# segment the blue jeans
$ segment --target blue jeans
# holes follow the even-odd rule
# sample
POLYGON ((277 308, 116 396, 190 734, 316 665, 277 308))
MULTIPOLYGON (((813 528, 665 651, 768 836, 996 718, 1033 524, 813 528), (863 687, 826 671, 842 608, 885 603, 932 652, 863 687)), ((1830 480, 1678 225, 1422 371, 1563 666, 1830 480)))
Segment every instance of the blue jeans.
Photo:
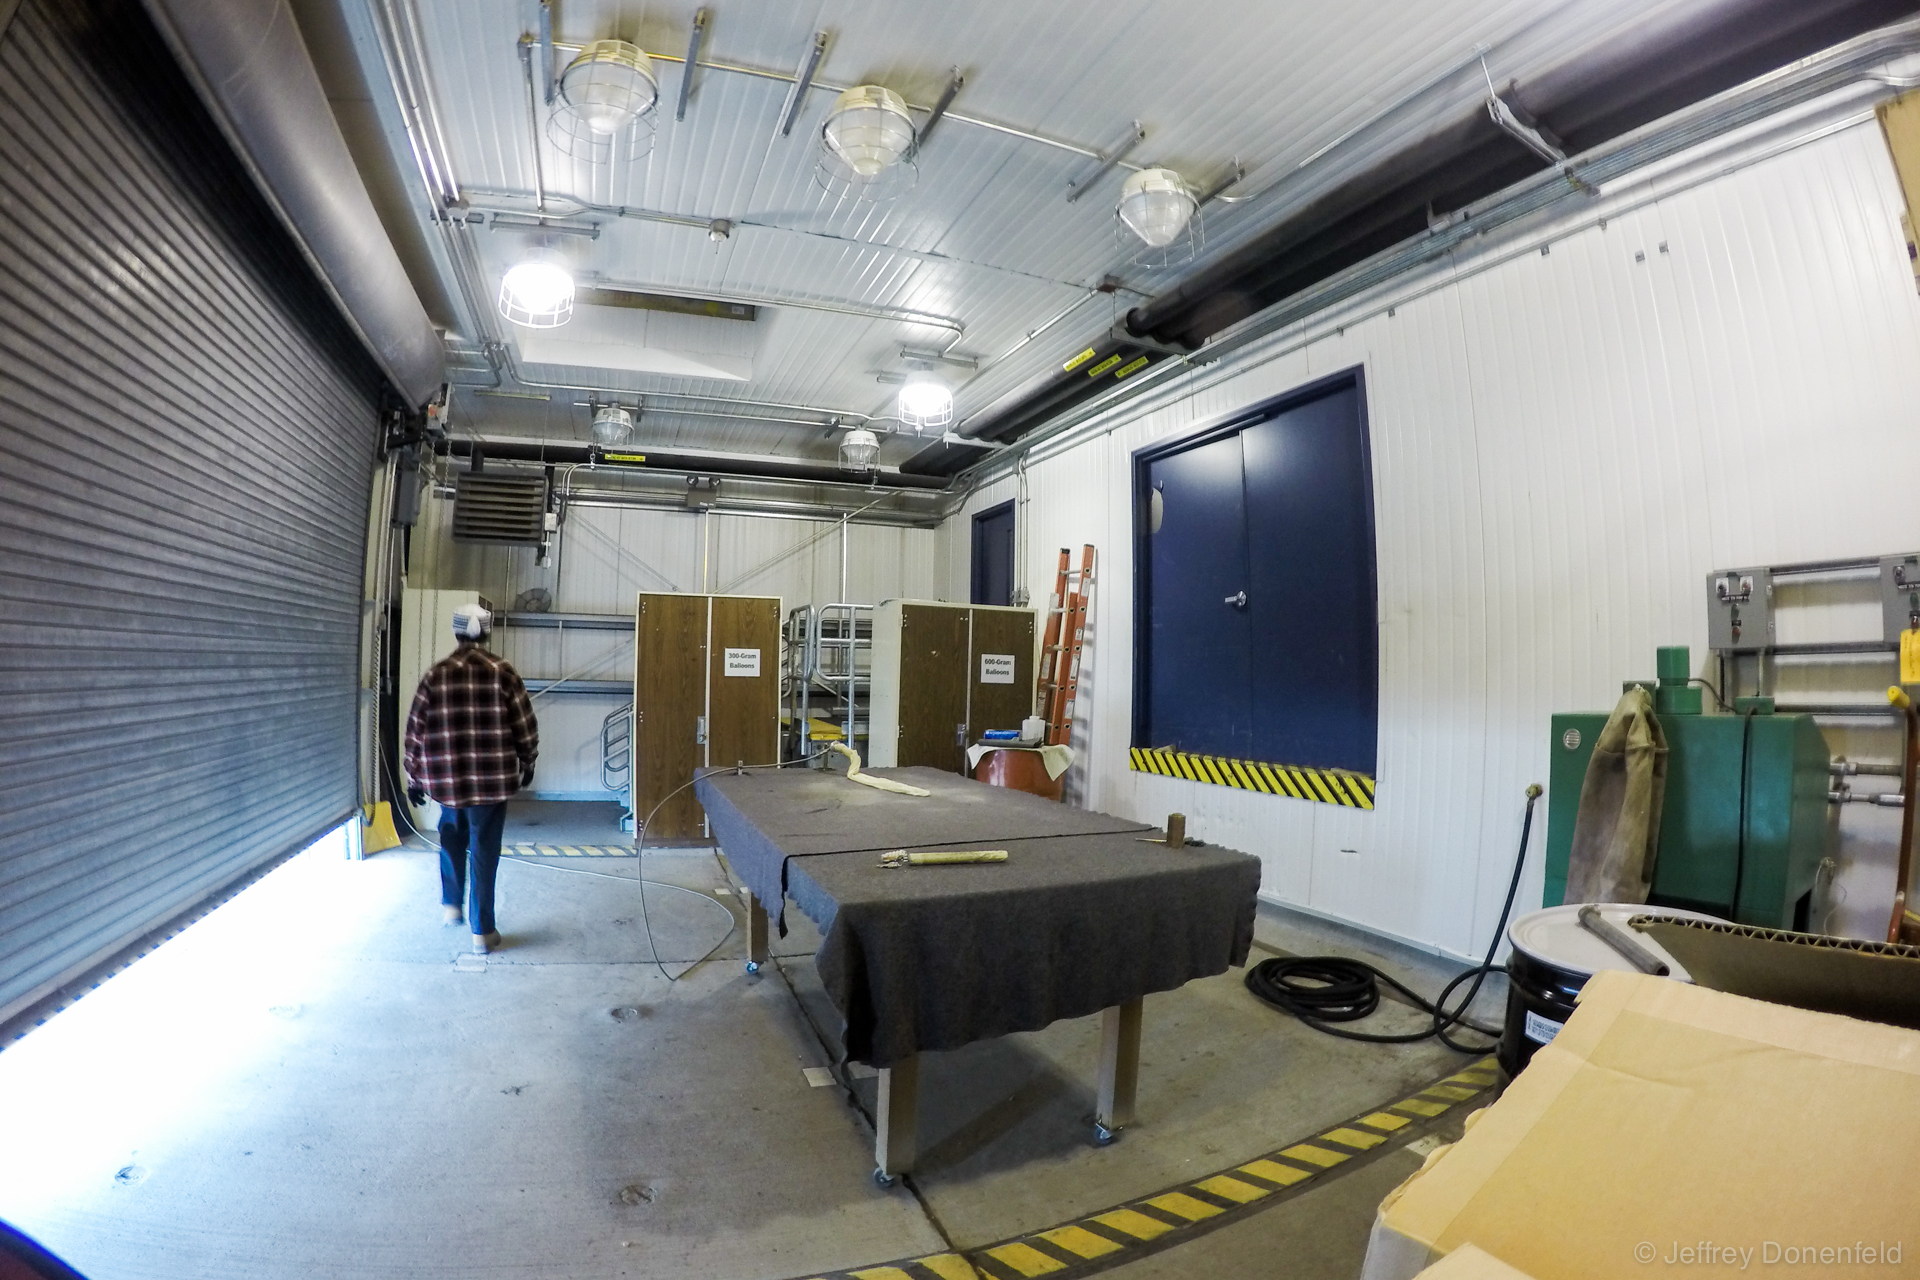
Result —
POLYGON ((496 876, 501 854, 501 839, 508 802, 459 808, 442 807, 439 830, 441 845, 440 863, 443 905, 463 907, 473 934, 495 933, 494 905, 496 876))

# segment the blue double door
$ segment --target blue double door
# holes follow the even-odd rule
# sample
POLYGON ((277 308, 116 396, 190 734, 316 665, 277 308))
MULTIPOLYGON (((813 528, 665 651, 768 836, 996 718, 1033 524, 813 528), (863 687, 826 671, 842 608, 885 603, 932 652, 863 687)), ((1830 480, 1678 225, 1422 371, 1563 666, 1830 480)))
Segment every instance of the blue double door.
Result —
POLYGON ((1370 463, 1359 378, 1352 374, 1196 443, 1143 452, 1136 459, 1139 582, 1134 745, 1372 773, 1376 764, 1378 703, 1377 613, 1370 463))

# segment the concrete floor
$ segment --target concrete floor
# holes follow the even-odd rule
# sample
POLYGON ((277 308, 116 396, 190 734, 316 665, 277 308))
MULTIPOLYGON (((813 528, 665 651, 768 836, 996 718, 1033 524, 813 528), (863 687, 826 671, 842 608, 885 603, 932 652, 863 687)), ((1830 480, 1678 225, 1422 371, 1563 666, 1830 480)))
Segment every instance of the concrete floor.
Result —
MULTIPOLYGON (((649 855, 646 902, 670 984, 650 961, 632 859, 559 859, 503 865, 499 893, 504 949, 482 962, 469 955, 465 930, 440 926, 435 855, 400 849, 353 864, 322 848, 293 860, 0 1054, 0 1214, 97 1279, 477 1276, 780 1279, 988 1243, 1116 1204, 1251 1157, 1411 1091, 1463 1062, 1438 1046, 1369 1047, 1317 1034, 1253 1001, 1236 971, 1147 999, 1138 1126, 1107 1149, 1088 1143, 1098 1019, 1082 1019, 928 1058, 922 1074, 922 1164, 908 1186, 884 1192, 871 1183, 871 1129, 842 1086, 813 1087, 804 1069, 831 1065, 836 1023, 812 972, 813 931, 801 916, 770 970, 749 978, 723 867, 709 850, 649 855)), ((1129 1280, 1178 1274, 1352 1278, 1380 1195, 1418 1165, 1414 1154, 1396 1152, 1228 1227, 1118 1269, 1129 1280)), ((1261 944, 1290 951, 1364 953, 1363 939, 1303 918, 1262 913, 1261 944)), ((1437 990, 1446 970, 1413 954, 1376 946, 1373 957, 1423 990, 1437 990)), ((543 841, 564 820, 592 830, 596 815, 533 812, 543 841)), ((1397 1005, 1378 1018, 1395 1029, 1418 1019, 1397 1005)), ((857 1100, 871 1110, 873 1080, 855 1079, 857 1100)))

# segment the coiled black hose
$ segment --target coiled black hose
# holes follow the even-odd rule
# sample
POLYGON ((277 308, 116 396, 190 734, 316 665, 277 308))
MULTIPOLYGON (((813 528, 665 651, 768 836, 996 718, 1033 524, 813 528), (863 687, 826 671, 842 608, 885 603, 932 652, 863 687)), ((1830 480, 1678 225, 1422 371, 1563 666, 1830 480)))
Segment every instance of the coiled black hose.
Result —
POLYGON ((1436 1037, 1449 1048, 1465 1054, 1486 1054, 1495 1046, 1461 1043, 1448 1035, 1457 1025, 1497 1039, 1501 1031, 1471 1022, 1465 1016, 1489 973, 1506 972, 1505 966, 1492 963, 1504 934, 1524 865, 1535 805, 1542 792, 1539 783, 1528 786, 1522 833, 1507 896, 1483 964, 1455 976, 1432 1003, 1384 971, 1363 961, 1334 956, 1271 958, 1250 967, 1244 983, 1255 996, 1327 1034, 1370 1043, 1412 1043, 1436 1037), (1381 982, 1388 984, 1433 1019, 1430 1028, 1402 1034, 1378 1034, 1345 1029, 1335 1024, 1364 1020, 1379 1008, 1381 982), (1472 985, 1458 1006, 1450 1011, 1445 1007, 1454 990, 1471 979, 1472 985))

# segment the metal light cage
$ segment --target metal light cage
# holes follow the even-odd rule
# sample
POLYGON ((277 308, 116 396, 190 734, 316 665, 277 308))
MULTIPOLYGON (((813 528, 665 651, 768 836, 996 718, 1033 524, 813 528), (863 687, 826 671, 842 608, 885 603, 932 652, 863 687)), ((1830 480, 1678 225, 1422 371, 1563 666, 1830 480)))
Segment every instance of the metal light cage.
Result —
POLYGON ((559 151, 575 158, 598 162, 637 158, 650 152, 659 87, 651 59, 641 48, 621 40, 599 40, 586 45, 561 73, 557 85, 558 101, 546 124, 549 139, 559 151))
POLYGON ((1198 197, 1179 174, 1167 168, 1150 168, 1129 175, 1115 209, 1116 235, 1130 251, 1129 263, 1145 268, 1171 267, 1193 261, 1203 240, 1198 197))
POLYGON ((909 374, 898 395, 898 415, 902 424, 919 432, 929 429, 944 429, 954 421, 952 390, 926 371, 909 374))
POLYGON ((879 444, 878 438, 872 431, 865 428, 853 428, 842 437, 838 451, 838 466, 845 471, 863 473, 875 470, 879 444))
POLYGON ((530 328, 555 328, 565 324, 572 318, 575 296, 573 276, 564 261, 553 250, 541 249, 518 262, 503 274, 497 308, 512 323, 530 328))
POLYGON ((635 422, 634 413, 625 407, 614 404, 603 404, 596 407, 593 412, 591 430, 594 441, 602 446, 614 446, 628 443, 633 437, 635 422))
POLYGON ((913 157, 917 144, 917 131, 903 99, 891 90, 874 84, 848 89, 836 98, 821 129, 815 179, 829 192, 866 201, 888 201, 911 189, 918 177, 913 157))

